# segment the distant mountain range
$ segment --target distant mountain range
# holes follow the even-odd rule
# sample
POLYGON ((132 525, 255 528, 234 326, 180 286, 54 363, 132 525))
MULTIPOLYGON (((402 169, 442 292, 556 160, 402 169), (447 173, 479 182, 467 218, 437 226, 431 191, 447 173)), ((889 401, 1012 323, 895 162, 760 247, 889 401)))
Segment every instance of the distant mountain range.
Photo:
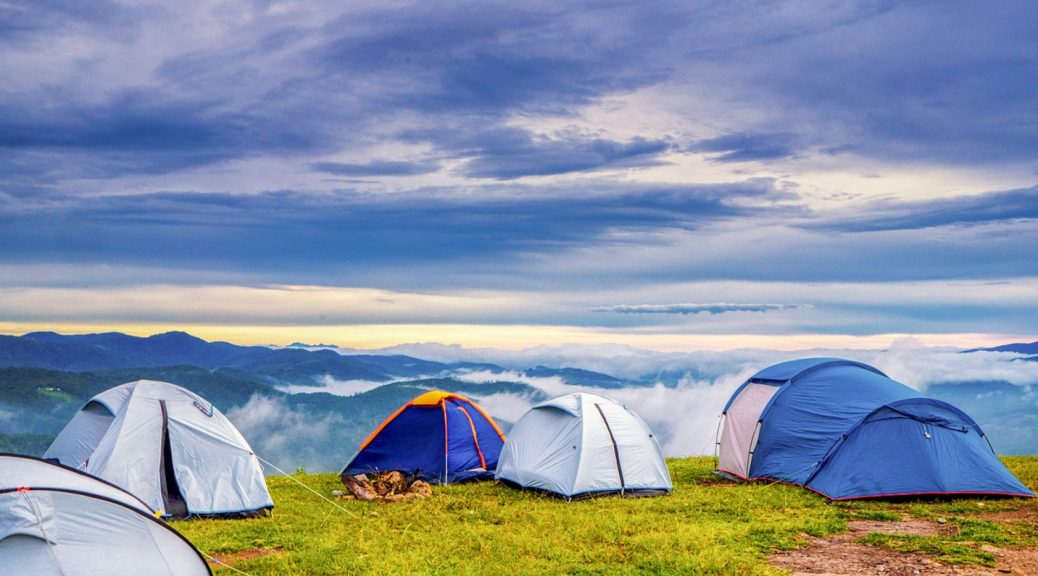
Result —
MULTIPOLYGON (((115 333, 68 336, 46 331, 19 336, 0 336, 0 450, 40 455, 68 419, 92 396, 112 386, 139 379, 167 380, 198 392, 230 416, 259 454, 283 467, 333 471, 342 466, 365 436, 397 407, 425 390, 441 389, 473 396, 511 414, 548 397, 538 379, 556 379, 567 384, 611 390, 652 385, 661 380, 669 387, 688 374, 663 371, 644 381, 633 381, 575 367, 504 368, 495 364, 475 362, 442 363, 403 355, 347 354, 321 346, 294 345, 288 348, 240 346, 224 342, 209 342, 179 331, 142 338, 115 333), (354 395, 331 395, 329 378, 346 383, 359 382, 354 395)), ((1038 453, 1038 386, 1019 386, 997 381, 931 384, 926 394, 958 405, 980 422, 1000 453, 1038 453)), ((1038 342, 974 350, 1018 353, 1024 361, 1038 358, 1038 342)), ((507 430, 511 423, 498 416, 499 423, 507 430)), ((672 433, 661 423, 660 437, 672 433)))
POLYGON ((465 362, 441 363, 403 355, 342 354, 330 349, 311 349, 303 345, 281 348, 209 342, 180 331, 144 337, 115 333, 64 335, 51 332, 37 332, 19 336, 0 336, 0 450, 40 455, 76 410, 92 396, 112 386, 139 379, 165 380, 194 390, 231 415, 255 447, 269 458, 318 470, 332 470, 339 466, 371 429, 403 403, 426 390, 437 389, 477 395, 507 394, 531 403, 547 399, 541 390, 523 383, 506 381, 509 374, 559 378, 578 385, 614 388, 633 384, 608 375, 575 368, 536 367, 512 372, 494 364, 465 362), (340 381, 361 381, 376 383, 351 396, 334 395, 323 391, 328 378, 340 381), (471 383, 455 377, 475 372, 501 376, 503 381, 471 383), (312 388, 312 393, 286 393, 288 386, 312 388))
MULTIPOLYGON (((1001 352, 1009 352, 1027 355, 1038 355, 1038 341, 1029 343, 1012 343, 989 348, 977 348, 963 351, 967 353, 980 351, 1001 352)), ((1028 360, 1034 360, 1038 358, 1028 358, 1028 360)))
MULTIPOLYGON (((0 367, 39 368, 68 371, 86 371, 188 365, 203 368, 229 368, 248 373, 278 384, 317 385, 319 379, 329 377, 338 380, 362 380, 374 382, 388 382, 402 379, 439 377, 474 371, 504 374, 507 370, 494 364, 461 362, 448 364, 400 355, 377 355, 343 354, 325 348, 315 349, 298 344, 285 348, 258 346, 241 346, 225 342, 209 342, 183 332, 171 332, 145 337, 137 337, 115 332, 83 335, 63 335, 52 332, 35 332, 19 336, 0 336, 0 367)), ((573 368, 550 368, 538 366, 521 372, 530 377, 560 377, 573 384, 608 388, 631 385, 610 375, 573 368)))

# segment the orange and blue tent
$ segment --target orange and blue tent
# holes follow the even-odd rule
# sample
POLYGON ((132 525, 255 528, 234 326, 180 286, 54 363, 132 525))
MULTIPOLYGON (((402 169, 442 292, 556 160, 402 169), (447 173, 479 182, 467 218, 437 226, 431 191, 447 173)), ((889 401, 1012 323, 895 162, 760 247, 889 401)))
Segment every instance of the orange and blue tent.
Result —
POLYGON ((399 471, 435 483, 450 483, 482 478, 492 478, 505 438, 499 427, 485 411, 469 399, 461 395, 440 391, 429 391, 415 398, 390 415, 361 445, 342 473, 351 475, 392 471, 399 471))

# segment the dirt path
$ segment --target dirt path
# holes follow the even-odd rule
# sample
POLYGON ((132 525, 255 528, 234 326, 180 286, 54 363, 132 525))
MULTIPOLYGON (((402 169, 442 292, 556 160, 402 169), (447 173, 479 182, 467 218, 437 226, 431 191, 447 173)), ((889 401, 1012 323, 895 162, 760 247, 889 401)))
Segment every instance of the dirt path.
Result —
MULTIPOLYGON (((900 553, 881 546, 862 545, 857 541, 871 533, 926 536, 952 534, 956 530, 955 526, 922 519, 905 519, 894 522, 856 520, 848 522, 849 532, 826 538, 805 537, 809 544, 798 550, 773 554, 770 559, 772 565, 790 570, 793 576, 848 576, 871 575, 896 576, 996 576, 1008 575, 1038 576, 1038 549, 998 548, 987 544, 976 547, 996 556, 996 566, 992 568, 969 565, 948 565, 939 563, 923 553, 900 553)), ((1001 522, 1034 519, 1034 511, 1023 513, 996 513, 981 516, 986 520, 1001 522)))

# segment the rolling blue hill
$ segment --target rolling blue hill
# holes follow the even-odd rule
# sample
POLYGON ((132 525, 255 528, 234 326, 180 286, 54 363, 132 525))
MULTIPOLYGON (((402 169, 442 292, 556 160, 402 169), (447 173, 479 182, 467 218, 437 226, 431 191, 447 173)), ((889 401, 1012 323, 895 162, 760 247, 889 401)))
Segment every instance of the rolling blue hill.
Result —
MULTIPOLYGON (((83 335, 64 335, 52 332, 35 332, 20 336, 0 336, 0 367, 33 368, 66 371, 88 371, 185 365, 207 368, 226 368, 238 370, 282 384, 319 385, 319 378, 330 377, 339 380, 363 380, 377 382, 442 376, 473 371, 503 374, 507 369, 492 364, 464 362, 443 363, 402 355, 341 354, 330 349, 308 349, 297 345, 285 348, 258 346, 241 346, 225 342, 210 342, 183 332, 169 332, 146 337, 137 337, 115 332, 83 335)), ((543 377, 558 376, 573 384, 607 388, 631 385, 610 375, 573 368, 550 368, 540 366, 524 371, 529 376, 543 377)))
MULTIPOLYGON (((999 352, 1010 352, 1028 355, 1038 355, 1038 341, 1029 343, 1012 343, 989 348, 977 348, 964 351, 966 353, 982 351, 999 352)), ((1027 358, 1027 360, 1034 360, 1034 358, 1027 358)))

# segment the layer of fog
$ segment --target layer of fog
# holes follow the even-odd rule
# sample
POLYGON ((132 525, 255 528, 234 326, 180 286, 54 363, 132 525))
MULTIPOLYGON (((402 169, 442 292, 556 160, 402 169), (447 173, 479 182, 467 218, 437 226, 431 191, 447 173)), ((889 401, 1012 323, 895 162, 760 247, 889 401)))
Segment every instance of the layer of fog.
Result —
MULTIPOLYGON (((504 381, 521 382, 549 397, 574 392, 593 392, 610 396, 634 410, 654 429, 666 456, 713 454, 719 415, 732 392, 753 373, 776 362, 809 356, 830 356, 848 358, 874 365, 896 380, 921 391, 934 384, 964 382, 1007 382, 1022 387, 1022 401, 1038 405, 1038 362, 1022 361, 1020 354, 983 352, 963 354, 959 349, 927 347, 906 338, 883 350, 811 350, 796 352, 748 349, 720 352, 661 353, 622 346, 567 346, 511 351, 488 349, 473 350, 441 345, 416 345, 405 350, 398 346, 391 349, 392 353, 407 353, 423 359, 445 362, 486 362, 505 367, 504 371, 457 370, 454 378, 478 386, 468 394, 497 419, 509 424, 516 421, 534 404, 536 395, 495 391, 480 395, 478 384, 504 381), (631 385, 614 389, 575 385, 560 377, 528 377, 522 370, 539 365, 555 368, 570 367, 606 373, 632 381, 631 385)), ((350 456, 344 446, 341 454, 329 455, 326 442, 307 442, 305 438, 331 438, 348 416, 325 416, 315 421, 311 415, 295 411, 270 398, 258 397, 228 413, 260 455, 286 466, 320 470, 333 469, 350 456)), ((326 392, 347 397, 368 391, 386 383, 359 380, 341 381, 328 377, 320 379, 321 386, 290 386, 282 389, 288 393, 326 392)))
MULTIPOLYGON (((656 384, 607 389, 570 384, 560 377, 530 378, 519 372, 499 374, 483 372, 458 375, 459 380, 476 383, 503 380, 522 382, 540 390, 550 397, 576 392, 590 392, 608 396, 626 405, 641 416, 655 432, 666 456, 712 454, 715 441, 715 432, 721 410, 733 391, 755 371, 750 369, 742 369, 716 378, 700 380, 688 377, 683 378, 674 385, 656 384)), ((528 396, 503 393, 497 393, 483 397, 471 393, 492 416, 513 422, 533 405, 528 396)))
MULTIPOLYGON (((329 453, 329 444, 333 444, 345 422, 345 416, 335 415, 315 418, 313 414, 293 409, 280 399, 254 394, 246 404, 232 408, 225 414, 248 441, 256 454, 288 473, 293 473, 298 467, 311 471, 331 471, 343 466, 351 456, 354 447, 343 447, 339 453, 329 453)), ((281 473, 264 463, 264 472, 273 475, 281 473)))
POLYGON ((853 359, 876 366, 895 379, 919 390, 938 382, 1003 381, 1023 386, 1038 382, 1038 362, 1019 362, 1020 355, 1011 353, 981 352, 963 354, 960 349, 945 347, 928 347, 911 338, 903 338, 884 349, 816 349, 796 351, 782 351, 759 349, 740 349, 728 351, 658 352, 621 345, 566 345, 554 347, 535 347, 517 351, 488 348, 469 349, 460 346, 429 343, 402 345, 364 353, 375 354, 402 354, 448 363, 465 361, 490 363, 519 370, 539 365, 555 368, 573 367, 605 373, 625 379, 654 381, 661 375, 686 374, 711 380, 746 369, 756 370, 781 361, 806 357, 836 357, 853 359))
POLYGON ((356 380, 338 380, 328 375, 317 378, 317 386, 295 384, 283 385, 276 387, 281 391, 290 394, 325 392, 340 396, 350 396, 371 390, 388 383, 384 381, 356 380))
MULTIPOLYGON (((895 342, 888 348, 875 350, 817 349, 793 352, 756 349, 678 353, 663 353, 616 345, 540 347, 517 351, 490 349, 472 349, 434 344, 421 344, 388 348, 385 353, 413 355, 424 359, 445 362, 486 362, 509 368, 504 372, 482 371, 458 371, 455 378, 472 383, 503 381, 523 382, 550 397, 580 391, 603 393, 624 403, 637 412, 656 430, 667 456, 713 454, 718 418, 725 403, 737 386, 763 367, 789 359, 820 356, 849 358, 875 366, 896 380, 921 391, 936 383, 1001 381, 1025 387, 1038 383, 1038 362, 1021 362, 1019 354, 987 352, 964 353, 956 348, 926 347, 909 337, 895 342), (555 368, 572 367, 601 372, 640 383, 626 387, 606 389, 572 384, 559 377, 528 377, 521 370, 538 365, 555 368)), ((516 421, 533 403, 528 395, 497 393, 485 395, 472 394, 494 417, 510 422, 516 421)), ((356 389, 345 383, 334 383, 326 390, 333 393, 356 389)))

